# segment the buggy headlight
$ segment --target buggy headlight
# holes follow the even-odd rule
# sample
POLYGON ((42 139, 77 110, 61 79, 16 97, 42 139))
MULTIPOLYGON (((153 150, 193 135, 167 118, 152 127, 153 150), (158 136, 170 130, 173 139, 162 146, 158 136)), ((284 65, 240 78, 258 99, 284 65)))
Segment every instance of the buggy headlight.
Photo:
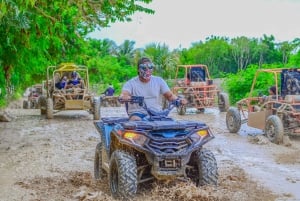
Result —
POLYGON ((200 140, 202 138, 208 135, 208 130, 198 130, 198 131, 192 134, 191 137, 192 141, 196 142, 200 140))
POLYGON ((145 136, 134 132, 125 132, 123 136, 124 138, 125 139, 130 141, 135 144, 142 145, 144 144, 147 139, 145 136))

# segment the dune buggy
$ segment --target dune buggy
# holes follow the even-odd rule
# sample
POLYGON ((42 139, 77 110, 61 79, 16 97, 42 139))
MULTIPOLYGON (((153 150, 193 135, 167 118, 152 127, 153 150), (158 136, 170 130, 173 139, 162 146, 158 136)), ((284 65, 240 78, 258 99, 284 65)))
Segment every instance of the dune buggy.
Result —
POLYGON ((237 133, 240 129, 242 123, 247 123, 248 126, 263 130, 267 138, 272 142, 278 144, 282 143, 284 135, 300 135, 300 70, 295 68, 280 68, 276 69, 258 69, 253 80, 251 89, 248 97, 237 102, 237 107, 230 107, 227 112, 226 117, 226 125, 230 133, 237 133), (274 85, 276 88, 276 94, 269 96, 263 96, 259 93, 260 89, 257 89, 257 83, 261 83, 261 79, 263 74, 269 74, 269 80, 274 80, 274 85))
POLYGON ((101 137, 101 142, 97 144, 95 153, 94 170, 94 175, 96 179, 102 179, 105 174, 108 174, 110 189, 113 196, 117 198, 131 199, 136 193, 138 184, 155 179, 160 180, 175 180, 176 178, 189 179, 195 182, 197 186, 209 184, 217 185, 218 176, 217 163, 213 153, 202 146, 214 138, 213 133, 205 123, 193 121, 177 121, 167 116, 174 106, 180 106, 180 101, 175 101, 170 104, 168 108, 162 111, 153 111, 146 107, 143 97, 133 97, 129 100, 120 102, 127 104, 138 104, 144 107, 148 112, 149 116, 140 121, 131 121, 127 118, 111 117, 103 118, 99 121, 95 121, 94 124, 101 137))
POLYGON ((207 65, 198 64, 196 65, 181 65, 177 66, 176 73, 174 81, 175 81, 174 86, 172 89, 173 93, 186 99, 187 99, 188 103, 186 106, 178 108, 177 112, 180 115, 184 115, 187 108, 196 108, 198 112, 204 112, 206 108, 218 107, 221 112, 225 112, 229 107, 229 98, 227 94, 221 92, 215 84, 213 84, 213 80, 210 77, 207 65))
POLYGON ((42 82, 42 84, 38 84, 32 85, 29 89, 29 95, 28 95, 26 100, 23 100, 23 109, 39 109, 40 107, 39 101, 39 97, 44 95, 46 94, 44 84, 46 82, 42 82))
POLYGON ((46 114, 47 119, 52 119, 54 112, 57 112, 65 110, 86 110, 93 114, 94 120, 100 120, 100 98, 93 95, 89 89, 89 80, 88 67, 80 65, 76 65, 73 63, 63 63, 57 66, 49 66, 47 69, 46 92, 46 97, 41 97, 39 101, 41 105, 41 114, 46 114), (67 76, 68 79, 71 79, 71 73, 75 71, 78 73, 83 84, 79 87, 72 86, 69 88, 65 88, 61 89, 57 88, 57 84, 63 76, 67 76))

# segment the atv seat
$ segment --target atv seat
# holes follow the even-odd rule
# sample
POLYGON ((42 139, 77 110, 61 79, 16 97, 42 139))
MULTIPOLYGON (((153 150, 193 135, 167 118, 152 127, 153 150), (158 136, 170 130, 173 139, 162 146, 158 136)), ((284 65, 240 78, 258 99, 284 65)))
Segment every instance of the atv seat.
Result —
POLYGON ((101 118, 101 121, 104 123, 112 125, 113 124, 125 122, 129 121, 129 118, 127 117, 108 117, 104 118, 101 118))
POLYGON ((204 127, 207 125, 205 124, 200 122, 182 121, 128 121, 130 122, 125 122, 120 124, 126 129, 133 130, 139 129, 144 130, 156 130, 181 129, 183 130, 189 128, 197 128, 204 127))

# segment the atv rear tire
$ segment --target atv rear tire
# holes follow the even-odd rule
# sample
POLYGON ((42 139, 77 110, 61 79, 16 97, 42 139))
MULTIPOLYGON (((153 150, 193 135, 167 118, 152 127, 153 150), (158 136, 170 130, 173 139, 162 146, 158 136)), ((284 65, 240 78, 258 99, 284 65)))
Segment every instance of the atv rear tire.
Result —
POLYGON ((47 99, 47 104, 46 115, 47 119, 53 119, 53 100, 50 98, 47 99))
POLYGON ((278 116, 274 115, 272 115, 267 118, 267 119, 265 127, 265 133, 267 137, 270 141, 271 142, 276 144, 280 144, 283 142, 284 130, 283 125, 281 120, 278 116))
POLYGON ((111 192, 113 197, 116 198, 120 198, 128 200, 134 197, 137 191, 137 166, 135 158, 127 153, 126 153, 122 151, 118 150, 114 152, 113 151, 110 162, 109 181, 111 192))
POLYGON ((217 185, 218 183, 218 171, 217 162, 215 158, 213 153, 209 150, 205 149, 201 149, 201 150, 197 152, 197 160, 198 178, 196 184, 197 186, 210 185, 217 185))
POLYGON ((101 103, 100 102, 100 98, 94 98, 93 103, 93 116, 94 120, 100 120, 101 114, 100 115, 101 110, 100 112, 100 107, 101 103))
POLYGON ((227 112, 226 115, 226 121, 227 129, 228 129, 230 133, 236 133, 240 130, 241 126, 241 118, 240 113, 238 109, 234 107, 230 107, 227 112))
POLYGON ((96 180, 100 180, 103 179, 104 175, 104 173, 105 173, 103 168, 102 167, 102 142, 101 142, 97 144, 95 152, 94 165, 94 176, 96 180))
POLYGON ((226 112, 228 110, 229 106, 229 98, 227 94, 225 93, 220 93, 218 99, 218 103, 220 112, 226 112))

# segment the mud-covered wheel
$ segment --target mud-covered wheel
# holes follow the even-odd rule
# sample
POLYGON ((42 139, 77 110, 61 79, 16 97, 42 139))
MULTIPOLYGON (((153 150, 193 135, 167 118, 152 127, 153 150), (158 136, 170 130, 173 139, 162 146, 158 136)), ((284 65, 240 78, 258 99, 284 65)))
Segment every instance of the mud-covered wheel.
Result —
POLYGON ((177 113, 180 115, 185 115, 186 113, 186 106, 183 105, 177 108, 177 113))
POLYGON ((23 100, 23 109, 28 109, 28 101, 27 100, 23 100))
POLYGON ((48 97, 47 101, 46 105, 47 103, 46 115, 47 119, 52 119, 53 117, 53 101, 50 97, 49 99, 48 97))
POLYGON ((266 136, 270 141, 271 142, 276 144, 280 144, 283 142, 284 130, 283 125, 281 120, 278 116, 274 115, 272 115, 267 118, 267 119, 265 127, 265 132, 266 136))
POLYGON ((103 168, 102 167, 102 142, 98 143, 95 150, 94 167, 94 176, 96 180, 101 180, 104 176, 105 172, 103 168))
POLYGON ((46 113, 47 105, 47 101, 46 96, 42 95, 38 98, 38 107, 40 108, 41 114, 41 115, 45 115, 46 113))
POLYGON ((218 171, 217 162, 213 153, 209 150, 205 149, 201 149, 201 150, 197 152, 197 163, 198 177, 196 180, 196 184, 197 186, 210 185, 217 185, 218 183, 218 171))
POLYGON ((130 199, 134 197, 137 191, 137 167, 135 158, 127 153, 118 150, 114 152, 113 151, 110 162, 109 181, 111 192, 113 197, 115 198, 130 199))
POLYGON ((229 106, 229 98, 227 94, 225 93, 220 93, 218 99, 218 103, 220 112, 226 112, 228 110, 229 106))
POLYGON ((101 115, 100 107, 101 103, 100 102, 100 98, 94 98, 93 103, 93 116, 94 120, 99 120, 101 115))
POLYGON ((240 113, 238 109, 234 107, 230 107, 227 112, 226 117, 226 123, 227 129, 228 129, 230 133, 236 133, 240 130, 241 126, 241 118, 240 113))

